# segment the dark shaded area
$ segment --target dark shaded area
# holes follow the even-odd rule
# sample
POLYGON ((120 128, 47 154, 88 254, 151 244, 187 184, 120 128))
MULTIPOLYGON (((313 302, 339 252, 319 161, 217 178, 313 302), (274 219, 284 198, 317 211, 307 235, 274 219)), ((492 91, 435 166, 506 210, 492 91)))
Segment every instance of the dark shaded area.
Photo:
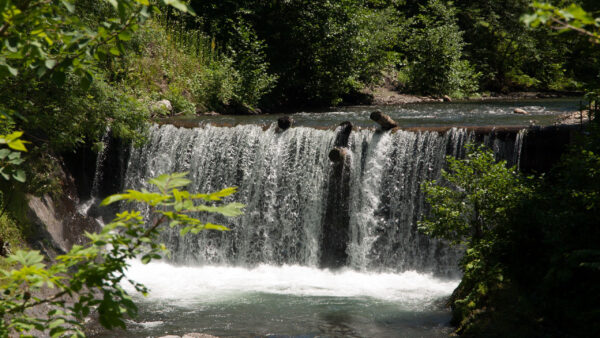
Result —
POLYGON ((329 179, 329 185, 327 197, 327 205, 322 230, 320 266, 324 268, 339 268, 345 266, 347 262, 348 255, 346 251, 349 239, 350 207, 350 174, 349 157, 346 149, 351 131, 353 126, 350 122, 343 122, 338 128, 335 143, 335 148, 330 152, 329 157, 332 161, 332 168, 329 179))

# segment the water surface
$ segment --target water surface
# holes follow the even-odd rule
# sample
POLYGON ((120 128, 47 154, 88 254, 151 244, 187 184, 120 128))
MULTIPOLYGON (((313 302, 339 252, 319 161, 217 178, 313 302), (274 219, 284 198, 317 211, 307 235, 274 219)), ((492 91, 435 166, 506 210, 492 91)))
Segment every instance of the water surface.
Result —
MULTIPOLYGON (((141 337, 200 332, 223 337, 284 336, 314 337, 319 336, 372 337, 438 337, 447 336, 451 329, 448 325, 449 313, 443 307, 443 302, 458 284, 458 280, 442 279, 412 271, 401 273, 372 273, 347 270, 335 272, 308 267, 261 265, 252 269, 225 266, 179 267, 163 263, 142 264, 133 261, 127 276, 145 284, 151 291, 147 298, 138 295, 134 298, 140 306, 140 315, 133 321, 128 321, 128 332, 114 332, 101 334, 96 337, 141 337)), ((125 285, 128 292, 135 295, 134 289, 125 285)))
MULTIPOLYGON (((489 126, 493 125, 512 126, 529 126, 532 122, 538 125, 552 125, 559 115, 579 110, 580 98, 561 98, 559 99, 546 99, 491 101, 477 101, 442 103, 419 103, 394 106, 368 106, 342 107, 321 111, 310 111, 295 113, 293 117, 297 126, 324 127, 334 126, 344 121, 350 121, 359 127, 372 127, 376 125, 369 119, 370 113, 375 110, 380 110, 389 115, 403 127, 473 126, 489 126), (516 107, 528 111, 531 115, 520 115, 512 113, 516 107)), ((227 115, 186 118, 177 118, 201 123, 248 124, 269 124, 285 114, 272 114, 270 115, 238 116, 227 115)))

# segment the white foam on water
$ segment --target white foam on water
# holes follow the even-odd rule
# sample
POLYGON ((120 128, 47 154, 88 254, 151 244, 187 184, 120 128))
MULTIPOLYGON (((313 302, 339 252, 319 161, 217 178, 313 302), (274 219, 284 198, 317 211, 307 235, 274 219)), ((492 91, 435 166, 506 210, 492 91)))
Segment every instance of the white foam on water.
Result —
MULTIPOLYGON (((166 263, 156 262, 145 265, 138 261, 131 261, 127 274, 128 277, 147 286, 150 290, 149 300, 165 301, 183 306, 187 303, 192 304, 200 300, 204 303, 218 302, 244 294, 261 293, 295 296, 320 297, 371 298, 375 300, 400 303, 407 308, 415 310, 426 307, 436 300, 451 294, 460 281, 435 278, 431 275, 412 271, 400 273, 372 273, 349 270, 332 271, 303 266, 291 265, 284 266, 262 265, 252 268, 217 266, 204 266, 198 267, 174 266, 166 263)), ((127 283, 124 288, 132 294, 136 291, 127 283)))

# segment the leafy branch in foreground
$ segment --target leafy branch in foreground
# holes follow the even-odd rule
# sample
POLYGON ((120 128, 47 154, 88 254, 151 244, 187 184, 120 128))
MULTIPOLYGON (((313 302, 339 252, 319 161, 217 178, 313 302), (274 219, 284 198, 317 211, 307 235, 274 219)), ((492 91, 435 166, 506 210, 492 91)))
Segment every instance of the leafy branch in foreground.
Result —
POLYGON ((572 4, 565 8, 559 8, 549 3, 534 1, 532 5, 535 10, 533 14, 527 14, 522 17, 523 22, 528 25, 535 27, 541 25, 546 25, 555 30, 561 32, 572 30, 589 37, 596 43, 600 43, 600 17, 594 18, 590 13, 585 11, 580 5, 572 4))
POLYGON ((185 178, 186 173, 177 173, 169 175, 163 175, 148 181, 157 188, 157 192, 129 190, 125 193, 109 196, 100 205, 107 205, 119 201, 144 203, 150 206, 152 221, 147 225, 140 211, 125 211, 117 214, 116 218, 104 227, 99 234, 85 233, 91 241, 85 245, 75 245, 68 253, 56 257, 55 262, 48 264, 44 263, 44 257, 37 251, 19 251, 5 259, 15 267, 10 270, 0 269, 0 284, 4 290, 0 297, 0 336, 4 337, 14 333, 22 334, 37 330, 53 337, 65 336, 84 337, 82 322, 93 310, 97 311, 100 324, 107 329, 125 328, 124 317, 136 315, 137 307, 122 287, 122 283, 130 282, 138 292, 145 295, 148 291, 145 286, 127 278, 125 273, 130 259, 141 258, 143 264, 162 257, 168 251, 164 245, 156 242, 159 233, 167 227, 180 227, 182 235, 188 232, 197 233, 205 229, 230 230, 225 226, 202 222, 192 215, 201 212, 217 213, 230 217, 242 215, 243 203, 223 203, 222 199, 234 193, 236 188, 228 188, 211 194, 192 194, 180 189, 192 182, 185 178), (28 310, 43 305, 43 315, 34 315, 28 310))

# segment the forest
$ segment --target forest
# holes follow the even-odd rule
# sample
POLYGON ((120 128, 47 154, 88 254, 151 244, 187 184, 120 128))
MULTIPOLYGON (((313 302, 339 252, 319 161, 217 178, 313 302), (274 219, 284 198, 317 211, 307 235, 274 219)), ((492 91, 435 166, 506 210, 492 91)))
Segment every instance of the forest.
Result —
MULTIPOLYGON (((380 87, 395 93, 440 99, 475 101, 526 92, 577 97, 597 107, 600 94, 600 3, 596 0, 560 0, 541 2, 526 0, 220 0, 0 0, 0 176, 0 253, 1 257, 0 337, 37 330, 55 336, 86 336, 83 319, 97 310, 100 324, 108 329, 125 327, 125 318, 134 317, 138 309, 119 284, 125 278, 126 260, 141 256, 144 263, 158 259, 168 250, 156 240, 166 220, 184 234, 208 230, 229 231, 228 227, 196 219, 189 213, 202 212, 234 217, 243 214, 244 205, 226 199, 236 188, 202 194, 183 192, 191 182, 182 174, 164 175, 149 181, 159 192, 131 191, 106 198, 105 205, 125 200, 149 205, 158 215, 150 228, 134 210, 122 213, 97 234, 88 234, 90 242, 52 259, 30 250, 35 231, 24 208, 28 196, 52 196, 58 200, 65 192, 64 159, 82 154, 102 151, 107 130, 124 144, 142 145, 148 141, 148 125, 163 118, 214 115, 254 115, 372 104, 380 87), (45 317, 28 314, 25 310, 45 303, 54 306, 45 317), (44 287, 58 289, 54 297, 35 292, 44 287)), ((453 331, 464 336, 585 337, 600 335, 600 225, 596 218, 600 204, 600 129, 591 108, 589 122, 548 173, 522 172, 495 159, 490 150, 468 145, 464 158, 449 157, 439 180, 428 180, 421 185, 429 210, 419 223, 419 231, 465 248, 459 267, 463 279, 446 304, 452 309, 453 331)), ((148 292, 142 284, 135 284, 136 291, 148 292)))

